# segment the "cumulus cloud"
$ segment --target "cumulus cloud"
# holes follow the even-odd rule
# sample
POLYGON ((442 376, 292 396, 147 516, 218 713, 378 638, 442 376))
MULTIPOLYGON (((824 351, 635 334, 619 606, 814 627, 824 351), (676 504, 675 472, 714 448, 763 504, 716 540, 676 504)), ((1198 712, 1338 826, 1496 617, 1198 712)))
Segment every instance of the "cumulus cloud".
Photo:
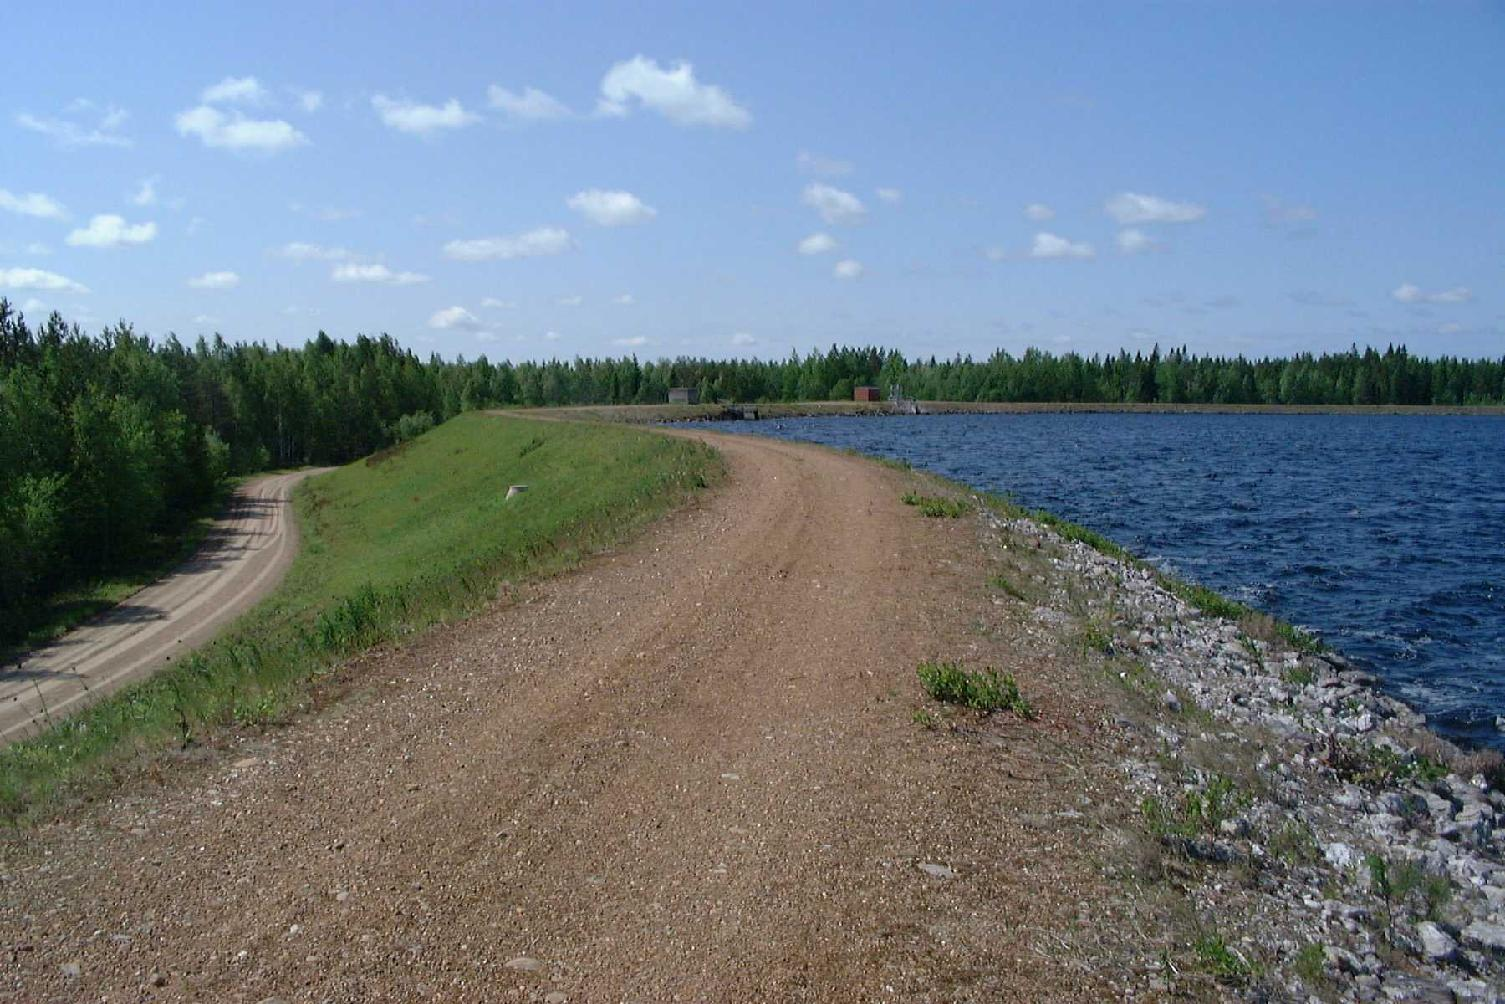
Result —
POLYGON ((1472 299, 1472 291, 1466 287, 1457 287, 1436 291, 1427 291, 1409 282, 1401 284, 1390 293, 1396 301, 1408 304, 1428 303, 1433 304, 1454 304, 1466 302, 1472 299))
POLYGON ((1112 197, 1105 204, 1105 211, 1119 223, 1125 225, 1149 223, 1180 223, 1193 222, 1203 219, 1207 213, 1205 207, 1187 202, 1178 202, 1155 196, 1129 192, 1123 192, 1112 197))
POLYGON ((512 301, 504 300, 493 297, 487 297, 482 299, 481 304, 482 308, 505 309, 511 309, 516 307, 516 302, 512 301))
POLYGON ((657 214, 657 210, 641 201, 638 197, 629 192, 589 189, 575 194, 565 201, 567 206, 598 225, 612 227, 640 224, 653 219, 657 214))
POLYGON ((142 181, 136 192, 130 199, 133 204, 139 206, 147 206, 154 205, 158 199, 156 188, 159 179, 156 175, 142 181))
POLYGON ((518 93, 492 83, 488 89, 488 104, 512 119, 522 121, 545 121, 566 118, 572 114, 568 107, 547 93, 530 86, 518 93))
POLYGON ((902 199, 902 193, 898 188, 884 187, 880 187, 875 190, 877 196, 880 201, 890 204, 898 204, 902 199))
POLYGON ((677 124, 743 129, 750 125, 752 115, 720 87, 697 82, 691 63, 681 61, 671 69, 663 68, 654 60, 638 55, 632 59, 614 64, 602 79, 597 110, 602 115, 621 116, 629 114, 635 104, 662 115, 677 124))
POLYGON ((1120 230, 1116 238, 1117 246, 1122 253, 1133 254, 1153 249, 1159 244, 1142 231, 1134 228, 1120 230))
POLYGON ((829 252, 838 247, 838 242, 828 234, 823 232, 817 232, 806 237, 798 243, 797 249, 800 254, 807 255, 817 255, 829 252))
POLYGON ((1095 257, 1095 251, 1091 244, 1083 242, 1074 242, 1047 232, 1040 232, 1035 235, 1030 252, 1030 257, 1041 259, 1052 259, 1065 258, 1088 259, 1095 257))
POLYGON ((376 283, 394 285, 409 285, 429 282, 429 276, 407 271, 396 271, 383 264, 374 264, 366 265, 350 263, 336 267, 331 274, 331 279, 336 282, 347 283, 376 283))
POLYGON ((867 214, 866 208, 855 195, 823 183, 811 183, 803 190, 802 199, 804 204, 816 210, 825 222, 832 225, 853 224, 862 222, 867 214))
POLYGON ((85 293, 90 292, 87 287, 71 279, 53 272, 32 268, 0 268, 0 288, 20 290, 61 291, 76 293, 85 293))
POLYGON ((128 224, 122 217, 112 214, 94 215, 87 226, 75 229, 66 236, 66 243, 72 246, 107 248, 129 245, 137 245, 149 242, 156 236, 157 228, 155 223, 128 224))
POLYGON ((835 264, 833 271, 835 277, 848 280, 860 278, 866 271, 861 263, 853 259, 844 259, 835 264))
POLYGON ((227 77, 218 83, 206 88, 201 94, 200 99, 202 103, 209 104, 232 103, 257 104, 264 102, 268 96, 266 91, 254 76, 239 77, 227 77))
POLYGON ((22 215, 42 218, 63 219, 67 215, 64 206, 43 193, 14 194, 4 189, 0 189, 0 209, 22 215))
POLYGON ((258 120, 249 118, 239 111, 226 112, 205 103, 178 114, 175 120, 176 129, 183 137, 197 137, 206 147, 271 154, 294 148, 308 143, 307 137, 287 122, 279 119, 258 120))
POLYGON ((187 284, 192 288, 217 290, 234 288, 240 284, 240 277, 234 271, 212 271, 187 280, 187 284))
POLYGON ((1024 215, 1030 220, 1038 222, 1048 221, 1054 218, 1056 214, 1054 209, 1048 205, 1036 202, 1025 206, 1024 215))
POLYGON ((450 241, 444 247, 444 252, 448 258, 468 261, 505 260, 562 254, 573 248, 573 241, 567 230, 555 227, 542 227, 517 235, 450 241))
POLYGON ((133 144, 130 139, 119 134, 119 129, 127 117, 127 112, 112 106, 101 108, 86 100, 73 102, 66 111, 75 115, 90 114, 95 124, 82 124, 74 118, 41 117, 22 112, 15 117, 19 126, 52 139, 58 146, 68 149, 91 146, 129 147, 133 144))
POLYGON ((731 336, 731 343, 735 346, 749 346, 757 343, 757 339, 751 334, 747 332, 737 332, 731 336))
POLYGON ((341 261, 354 257, 353 253, 344 248, 324 246, 305 242, 289 242, 275 252, 282 257, 296 261, 341 261))
POLYGON ((811 174, 830 177, 848 175, 854 170, 851 162, 828 157, 823 155, 806 151, 800 151, 796 158, 796 163, 799 169, 811 174))
POLYGON ((370 101, 385 125, 398 131, 418 135, 427 135, 442 130, 462 128, 479 121, 479 116, 465 110, 458 100, 452 98, 442 105, 431 105, 400 99, 392 99, 378 93, 370 101))
POLYGON ((482 327, 480 320, 464 307, 456 305, 438 310, 428 319, 428 326, 434 329, 445 330, 454 329, 474 331, 482 327))

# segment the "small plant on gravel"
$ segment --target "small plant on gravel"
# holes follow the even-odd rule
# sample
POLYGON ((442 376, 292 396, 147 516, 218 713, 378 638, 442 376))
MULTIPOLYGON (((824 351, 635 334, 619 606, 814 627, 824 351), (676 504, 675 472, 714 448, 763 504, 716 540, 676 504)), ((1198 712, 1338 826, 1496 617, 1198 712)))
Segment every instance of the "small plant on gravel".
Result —
POLYGON ((928 730, 932 730, 938 727, 940 720, 935 714, 924 708, 918 708, 913 712, 912 719, 913 723, 928 730))
POLYGON ((1003 574, 997 574, 988 579, 988 586, 1002 592, 1018 601, 1026 601, 1026 595, 1003 574))
POLYGON ((1322 945, 1311 941, 1300 949, 1293 960, 1293 970, 1308 988, 1316 990, 1326 990, 1328 981, 1324 971, 1325 954, 1322 945))
POLYGON ((1296 866, 1313 864, 1321 859, 1317 841, 1310 827, 1300 820, 1290 819, 1267 840, 1267 847, 1272 856, 1290 866, 1296 866))
POLYGON ((968 511, 968 505, 962 501, 934 496, 925 496, 912 491, 902 496, 902 501, 907 505, 918 507, 924 516, 934 518, 958 518, 968 511))
POLYGON ((1016 682, 1012 676, 989 667, 979 671, 966 670, 960 663, 927 661, 918 665, 917 674, 926 692, 934 699, 988 713, 999 710, 1010 710, 1027 719, 1034 717, 1033 709, 1019 692, 1016 682))
POLYGON ((1253 967, 1218 934, 1210 933, 1197 938, 1192 947, 1201 967, 1219 981, 1230 985, 1241 986, 1248 982, 1253 973, 1253 967))
POLYGON ((1238 791, 1230 780, 1219 775, 1213 775, 1204 786, 1186 791, 1179 804, 1154 797, 1146 797, 1141 804, 1141 810, 1154 834, 1162 838, 1177 838, 1188 839, 1217 832, 1222 822, 1235 816, 1248 801, 1247 797, 1238 791))
POLYGON ((1393 943, 1396 914, 1414 908, 1423 919, 1435 920, 1453 895, 1452 885, 1446 877, 1430 873, 1416 862, 1390 859, 1371 852, 1365 859, 1371 890, 1380 901, 1384 911, 1386 939, 1393 943))
POLYGON ((1264 669, 1264 656, 1257 640, 1244 632, 1240 631, 1238 635, 1238 642, 1250 656, 1257 666, 1262 670, 1264 669))
POLYGON ((1296 665, 1283 671, 1281 675, 1282 680, 1289 685, 1300 687, 1311 686, 1315 681, 1315 673, 1311 668, 1301 665, 1296 665))
POLYGON ((1105 654, 1111 652, 1113 640, 1111 631, 1099 623, 1093 622, 1087 624, 1083 631, 1082 638, 1082 652, 1084 656, 1090 651, 1094 651, 1105 654))
POLYGON ((1410 755, 1398 753, 1383 747, 1343 742, 1330 737, 1327 753, 1328 766, 1343 780, 1371 788, 1392 787, 1409 780, 1434 781, 1446 776, 1449 770, 1445 764, 1424 755, 1410 755))

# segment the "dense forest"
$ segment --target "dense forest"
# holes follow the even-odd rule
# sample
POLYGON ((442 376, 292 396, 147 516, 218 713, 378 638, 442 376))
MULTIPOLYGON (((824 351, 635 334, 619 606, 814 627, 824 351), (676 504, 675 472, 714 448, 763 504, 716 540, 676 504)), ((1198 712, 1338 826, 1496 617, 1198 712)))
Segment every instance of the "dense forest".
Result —
POLYGON ((321 332, 301 349, 200 339, 190 348, 171 336, 155 344, 123 323, 90 337, 55 314, 35 328, 0 298, 0 642, 16 638, 38 598, 128 564, 210 502, 226 476, 291 465, 345 462, 412 435, 463 410, 490 406, 664 402, 671 386, 698 387, 704 400, 779 401, 850 399, 855 384, 900 385, 907 396, 924 400, 1298 404, 1480 404, 1505 402, 1505 361, 1413 357, 1404 348, 1263 360, 1191 356, 1183 350, 1103 356, 996 353, 987 359, 907 360, 900 353, 873 348, 839 348, 774 361, 689 359, 642 362, 633 358, 511 363, 420 358, 387 336, 338 343, 321 332))

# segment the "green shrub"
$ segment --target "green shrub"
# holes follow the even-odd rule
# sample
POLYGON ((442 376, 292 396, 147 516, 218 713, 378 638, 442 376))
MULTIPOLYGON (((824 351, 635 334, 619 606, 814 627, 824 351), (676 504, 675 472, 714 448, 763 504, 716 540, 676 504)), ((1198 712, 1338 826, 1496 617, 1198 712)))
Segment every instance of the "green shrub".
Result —
POLYGON ((989 667, 979 671, 966 670, 959 663, 926 661, 918 666, 917 673, 926 692, 934 699, 987 713, 998 710, 1011 710, 1025 718, 1033 718, 1034 711, 1020 693, 1013 677, 989 667))
POLYGON ((901 497, 904 504, 918 507, 924 516, 935 518, 957 518, 969 511, 966 502, 941 497, 925 496, 914 492, 910 492, 901 497))

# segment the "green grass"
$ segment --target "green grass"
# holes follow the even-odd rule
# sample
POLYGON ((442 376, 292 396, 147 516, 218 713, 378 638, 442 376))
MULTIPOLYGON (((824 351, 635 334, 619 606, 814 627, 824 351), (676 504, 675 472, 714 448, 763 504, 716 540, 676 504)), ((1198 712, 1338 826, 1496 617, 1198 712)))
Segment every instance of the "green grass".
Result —
POLYGON ((1220 935, 1213 933, 1198 938, 1193 944, 1192 948, 1201 968, 1222 983, 1239 986, 1248 982, 1253 973, 1250 964, 1231 949, 1220 935))
POLYGON ((1034 718, 1033 709, 1022 696, 1013 677, 989 667, 979 671, 966 670, 960 663, 927 661, 918 665, 917 674, 926 692, 934 699, 987 713, 998 710, 1011 710, 1025 718, 1034 718))
POLYGON ((1247 797, 1238 791, 1230 780, 1219 776, 1212 776, 1202 788, 1185 792, 1179 804, 1148 796, 1141 804, 1141 810, 1153 834, 1162 838, 1191 838, 1206 834, 1216 834, 1223 821, 1234 817, 1248 802, 1247 797))
POLYGON ((910 492, 901 497, 905 505, 918 507, 924 516, 934 518, 957 518, 965 514, 969 508, 965 502, 937 496, 927 496, 914 492, 910 492))
POLYGON ((98 703, 46 733, 0 750, 0 813, 16 823, 107 777, 111 768, 135 756, 203 740, 226 728, 267 726, 307 703, 313 683, 348 655, 472 612, 497 596, 499 583, 540 576, 569 566, 591 551, 617 542, 720 476, 722 462, 706 446, 624 426, 536 422, 471 414, 461 416, 402 446, 306 482, 296 497, 304 546, 278 591, 208 646, 162 673, 98 703), (505 501, 508 484, 529 484, 530 491, 505 501))
POLYGON ((998 590, 1018 601, 1027 601, 1027 595, 1004 574, 1000 573, 988 578, 987 585, 991 588, 998 590))

